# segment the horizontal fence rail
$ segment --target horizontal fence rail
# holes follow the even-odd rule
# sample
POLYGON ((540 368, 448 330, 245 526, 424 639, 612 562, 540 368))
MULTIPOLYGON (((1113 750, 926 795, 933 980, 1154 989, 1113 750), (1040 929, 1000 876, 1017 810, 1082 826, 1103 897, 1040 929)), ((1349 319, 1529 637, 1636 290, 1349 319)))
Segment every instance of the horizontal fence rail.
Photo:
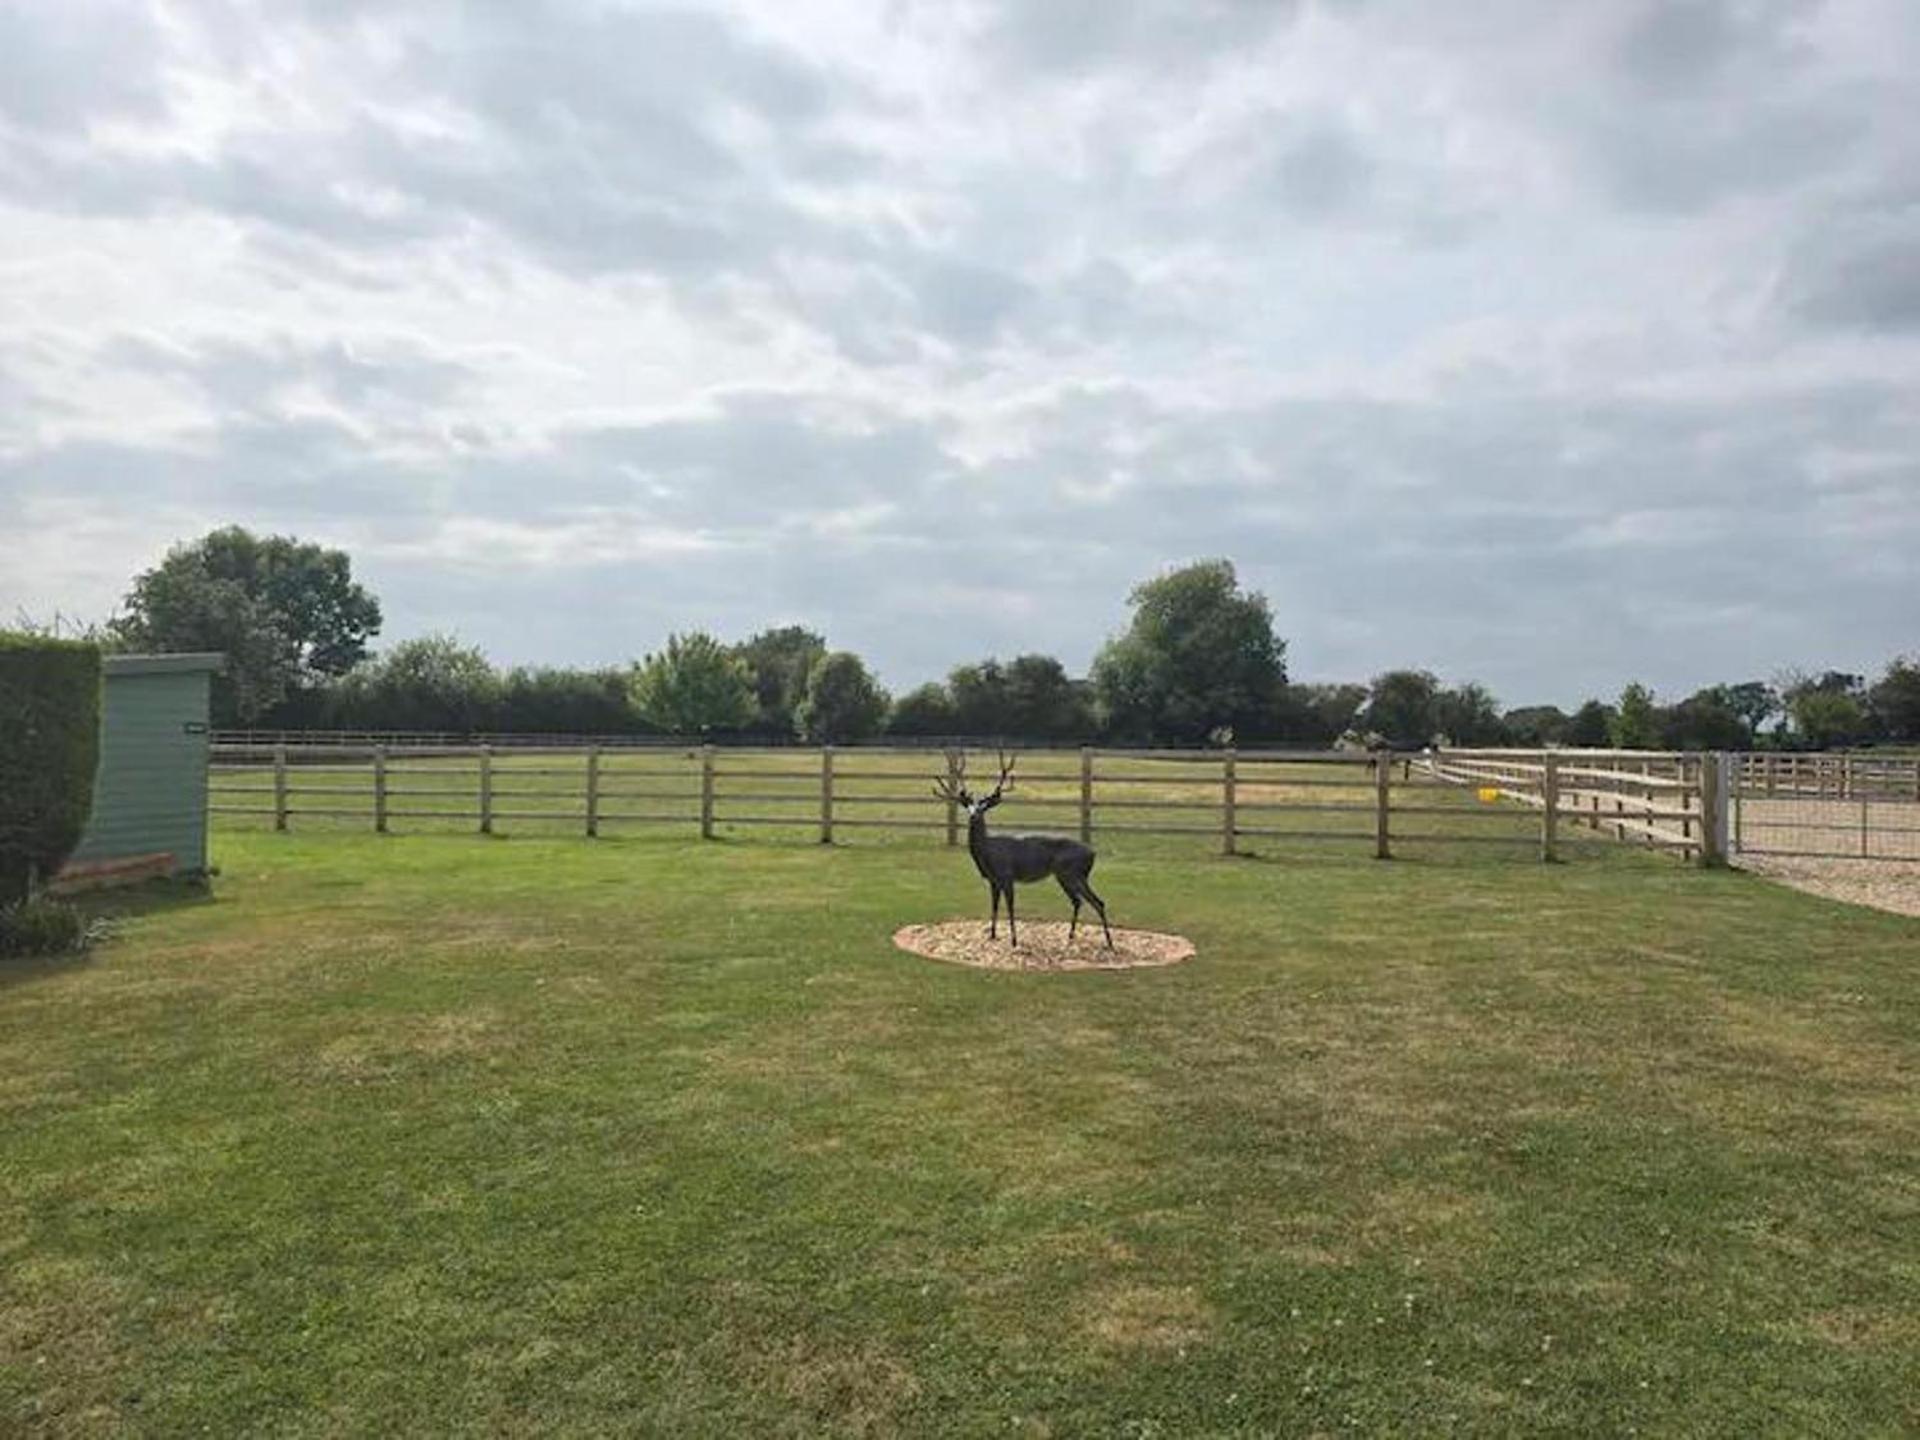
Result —
POLYGON ((1813 753, 1765 752, 1737 755, 1736 782, 1743 793, 1765 797, 1904 800, 1920 802, 1920 756, 1900 756, 1865 753, 1813 753))
MULTIPOLYGON (((1164 836, 1211 841, 1225 855, 1267 843, 1345 843, 1387 859, 1401 845, 1505 844, 1555 860, 1569 844, 1628 842, 1692 858, 1716 858, 1712 771, 1705 757, 1593 751, 1387 752, 1082 748, 1075 750, 1023 749, 996 829, 1050 829, 1092 841, 1097 835, 1164 836)), ((751 748, 558 742, 506 747, 410 735, 391 745, 386 737, 331 737, 317 745, 223 739, 213 746, 209 807, 221 817, 285 830, 311 822, 359 824, 383 833, 396 829, 559 830, 594 836, 647 826, 677 826, 710 839, 730 831, 803 833, 824 842, 863 833, 920 833, 957 846, 965 832, 965 814, 931 789, 970 761, 973 775, 993 774, 991 751, 879 747, 751 748)))
POLYGON ((1556 831, 1564 824, 1622 843, 1636 844, 1713 864, 1725 858, 1724 765, 1719 757, 1705 754, 1615 750, 1481 750, 1437 752, 1421 760, 1439 779, 1495 791, 1503 798, 1542 811, 1546 828, 1556 831))

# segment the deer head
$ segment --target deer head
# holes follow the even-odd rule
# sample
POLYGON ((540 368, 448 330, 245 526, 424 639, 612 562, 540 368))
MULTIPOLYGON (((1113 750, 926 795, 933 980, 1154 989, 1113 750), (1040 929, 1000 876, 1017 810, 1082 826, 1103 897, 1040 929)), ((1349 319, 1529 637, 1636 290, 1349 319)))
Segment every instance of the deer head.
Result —
POLYGON ((972 817, 980 816, 1001 802, 1006 792, 1011 789, 1014 760, 1003 752, 999 754, 999 774, 993 789, 983 796, 975 798, 966 785, 966 757, 963 751, 951 750, 946 752, 948 760, 948 774, 936 779, 933 788, 937 798, 961 806, 972 817))

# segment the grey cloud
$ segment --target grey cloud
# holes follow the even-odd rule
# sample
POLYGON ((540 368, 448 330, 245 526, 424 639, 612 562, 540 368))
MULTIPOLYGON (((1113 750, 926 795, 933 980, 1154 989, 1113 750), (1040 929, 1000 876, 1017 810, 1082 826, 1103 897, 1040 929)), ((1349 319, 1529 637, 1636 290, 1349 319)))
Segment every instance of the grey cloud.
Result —
POLYGON ((1054 0, 1041 4, 1002 0, 987 29, 994 51, 1017 63, 1043 71, 1072 71, 1106 65, 1160 67, 1171 61, 1194 61, 1251 47, 1291 20, 1300 8, 1288 0, 1054 0))
POLYGON ((1790 257, 1783 289, 1789 312, 1814 326, 1893 334, 1920 332, 1920 201, 1901 206, 1840 215, 1802 239, 1790 257))
MULTIPOLYGON (((727 103, 743 105, 770 121, 791 125, 817 118, 829 104, 830 86, 824 76, 788 53, 750 39, 715 15, 682 9, 616 10, 538 3, 493 6, 463 24, 416 30, 410 72, 439 93, 466 97, 478 111, 495 116, 513 131, 563 128, 573 124, 614 133, 647 133, 681 113, 727 103)), ((708 153, 695 137, 684 136, 695 155, 708 153)))
POLYGON ((1615 58, 1623 72, 1638 83, 1654 89, 1689 89, 1722 69, 1747 38, 1732 7, 1721 0, 1658 0, 1643 7, 1619 37, 1615 58))
POLYGON ((1871 536, 1846 523, 1850 502, 1805 467, 1808 454, 1841 445, 1913 474, 1909 453, 1920 432, 1898 387, 1848 387, 1802 393, 1758 425, 1745 404, 1530 399, 1454 406, 1300 401, 1219 415, 1142 414, 1138 397, 1119 397, 1112 428, 1129 443, 1107 446, 1083 396, 1075 441, 1038 453, 1015 488, 1011 531, 1076 544, 1089 537, 1140 563, 1227 552, 1274 595, 1298 660, 1316 673, 1362 674, 1368 661, 1342 649, 1340 616, 1383 620, 1365 654, 1390 632, 1404 656, 1493 681, 1511 697, 1539 689, 1546 670, 1563 686, 1615 684, 1636 672, 1669 686, 1697 676, 1698 656, 1663 664, 1669 630, 1733 600, 1750 608, 1753 626, 1727 652, 1763 669, 1771 634, 1804 633, 1862 616, 1882 649, 1897 648, 1909 549, 1920 540, 1920 492, 1889 484, 1884 473, 1861 481, 1876 523, 1871 536), (1047 480, 1122 465, 1132 480, 1105 503, 1068 507, 1047 480), (1584 437, 1591 461, 1562 458, 1572 435, 1584 437), (1591 646, 1563 665, 1546 658, 1567 646, 1591 646), (1594 636, 1594 616, 1620 616, 1594 636))
POLYGON ((431 504, 433 476, 368 451, 361 438, 335 421, 309 418, 271 420, 242 419, 161 446, 81 440, 0 461, 0 493, 23 512, 31 501, 90 502, 107 510, 136 511, 149 503, 163 510, 232 516, 240 523, 258 523, 258 516, 286 522, 369 516, 396 517, 425 509, 431 504))
POLYGON ((363 88, 370 101, 439 102, 479 122, 478 136, 462 138, 404 132, 386 115, 365 106, 336 134, 289 144, 245 132, 212 157, 91 152, 19 137, 0 149, 0 177, 34 205, 86 213, 147 213, 183 206, 246 217, 266 226, 353 247, 390 246, 453 234, 474 221, 499 229, 564 268, 595 273, 632 268, 695 276, 765 263, 783 244, 831 245, 826 230, 778 199, 721 132, 730 111, 756 116, 765 126, 765 149, 779 174, 827 176, 859 171, 845 146, 820 131, 816 121, 862 97, 844 81, 832 82, 801 59, 745 38, 713 15, 671 10, 632 12, 529 5, 444 15, 439 26, 419 26, 398 63, 381 70, 351 48, 351 34, 318 28, 309 43, 335 46, 338 61, 369 65, 363 88))
POLYGON ((1344 128, 1324 125, 1315 128, 1286 146, 1274 166, 1274 185, 1277 196, 1290 212, 1305 217, 1323 217, 1349 210, 1360 200, 1368 185, 1374 166, 1353 138, 1344 128))
POLYGON ((162 342, 151 336, 126 335, 109 342, 101 349, 100 362, 181 378, 197 386, 219 413, 267 411, 292 385, 309 384, 346 409, 379 415, 445 402, 474 381, 477 373, 472 365, 435 355, 408 341, 393 341, 372 349, 351 347, 344 342, 302 343, 288 338, 267 345, 219 339, 194 343, 162 342))
POLYGON ((580 477, 598 497, 636 503, 664 523, 765 536, 788 523, 889 501, 910 501, 958 469, 927 426, 891 419, 853 429, 812 417, 789 397, 737 395, 714 417, 665 421, 651 425, 567 432, 556 438, 554 457, 560 472, 580 477))
POLYGON ((985 266, 953 260, 939 260, 925 266, 915 284, 922 318, 930 329, 961 344, 976 344, 991 340, 1003 324, 1031 297, 1032 288, 1010 275, 985 266))
POLYGON ((0 118, 35 132, 75 131, 94 117, 150 116, 164 109, 164 102, 155 62, 162 40, 149 14, 139 5, 32 4, 30 0, 12 0, 0 5, 0 118))
POLYGON ((1575 130, 1618 200, 1640 209, 1683 212, 1716 203, 1729 195, 1778 189, 1818 175, 1846 156, 1867 131, 1861 100, 1846 83, 1822 78, 1796 28, 1817 8, 1800 0, 1654 0, 1630 19, 1615 37, 1614 66, 1624 88, 1597 88, 1575 104, 1575 130))
POLYGON ((1759 101, 1737 109, 1713 105, 1618 110, 1591 123, 1585 137, 1616 198, 1634 208, 1655 211, 1694 211, 1736 194, 1774 190, 1817 176, 1836 164, 1864 132, 1859 119, 1848 111, 1811 103, 1759 101))
POLYGON ((86 446, 0 467, 0 505, 29 494, 92 494, 126 507, 152 495, 211 514, 370 538, 370 555, 425 541, 465 516, 603 541, 697 532, 709 548, 647 555, 644 584, 589 585, 598 560, 520 572, 476 549, 471 560, 379 558, 369 571, 396 610, 422 625, 452 623, 509 658, 609 659, 646 648, 668 627, 699 623, 738 633, 777 615, 821 621, 904 685, 987 649, 1050 648, 1080 667, 1121 619, 1126 588, 1167 562, 1224 552, 1271 595, 1305 674, 1362 676, 1398 657, 1484 678, 1510 699, 1574 699, 1637 674, 1667 687, 1695 678, 1702 659, 1672 638, 1706 609, 1742 605, 1751 613, 1735 642, 1716 641, 1726 674, 1756 667, 1776 639, 1838 626, 1892 654, 1920 527, 1920 492, 1908 482, 1917 425, 1897 387, 1809 389, 1756 418, 1740 403, 1526 398, 1449 405, 1303 400, 1208 412, 1168 406, 1131 387, 1070 391, 1033 419, 1037 442, 1029 453, 970 467, 954 461, 930 426, 871 420, 861 429, 794 396, 742 395, 714 416, 564 434, 540 452, 446 457, 429 468, 391 466, 327 424, 235 424, 193 455, 86 446), (1880 465, 1852 483, 1809 474, 1804 457, 1839 445, 1880 465), (809 522, 878 505, 867 523, 821 539, 809 522), (1854 524, 1863 503, 1875 518, 1870 534, 1854 524), (1564 458, 1576 435, 1590 459, 1564 458))
POLYGON ((1641 674, 1660 686, 1763 672, 1799 653, 1869 662, 1910 644, 1912 555, 1920 546, 1920 432, 1909 385, 1920 305, 1912 198, 1890 187, 1904 90, 1791 4, 1600 7, 1544 19, 1539 6, 1324 5, 1286 37, 1303 83, 1269 106, 1246 66, 1292 23, 1294 6, 1149 0, 997 6, 931 76, 907 63, 871 94, 857 67, 784 49, 717 12, 594 5, 218 9, 209 1, 170 13, 203 30, 181 53, 73 55, 38 8, 0 19, 47 72, 0 95, 0 192, 81 256, 25 255, 72 293, 100 263, 153 264, 194 292, 135 321, 30 297, 60 355, 0 344, 0 513, 24 540, 0 560, 0 614, 24 600, 22 551, 57 547, 70 514, 121 517, 160 550, 189 526, 229 519, 348 543, 404 632, 453 627, 510 660, 606 661, 652 648, 666 628, 812 620, 905 685, 986 650, 1052 649, 1078 669, 1123 618, 1127 587, 1166 563, 1224 552, 1273 597, 1303 674, 1354 677, 1402 660, 1487 679, 1509 699, 1573 699, 1641 674), (278 127, 267 104, 195 150, 88 143, 100 118, 157 113, 181 64, 245 91, 343 107, 278 127), (508 352, 449 351, 432 333, 367 338, 388 313, 425 327, 454 299, 462 334, 537 297, 554 309, 508 352), (650 360, 684 342, 700 356, 683 377, 633 365, 632 390, 527 379, 516 367, 650 360), (198 278, 170 252, 209 215, 235 222, 245 274, 198 278), (106 402, 165 395, 102 443, 106 402), (1379 54, 1417 82, 1388 95, 1366 64, 1379 54), (178 418, 183 388, 212 418, 142 444, 178 418), (1354 65, 1349 96, 1311 70, 1354 65), (1777 272, 1776 312, 1750 318, 1777 272))

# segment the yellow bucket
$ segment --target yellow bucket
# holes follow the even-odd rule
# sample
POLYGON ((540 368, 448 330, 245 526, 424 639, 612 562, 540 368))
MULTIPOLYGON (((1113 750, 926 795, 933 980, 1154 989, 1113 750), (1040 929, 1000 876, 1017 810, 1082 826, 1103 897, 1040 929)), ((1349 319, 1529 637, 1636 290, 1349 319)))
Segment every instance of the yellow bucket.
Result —
POLYGON ((1477 789, 1477 798, 1481 803, 1490 804, 1496 803, 1500 798, 1500 792, 1496 787, 1482 786, 1477 789))

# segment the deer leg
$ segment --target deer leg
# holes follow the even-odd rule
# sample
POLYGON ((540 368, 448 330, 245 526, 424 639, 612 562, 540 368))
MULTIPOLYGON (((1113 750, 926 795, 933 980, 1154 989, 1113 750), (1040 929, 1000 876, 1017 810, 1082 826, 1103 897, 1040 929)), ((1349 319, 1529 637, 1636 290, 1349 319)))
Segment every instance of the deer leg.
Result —
POLYGON ((1000 900, 1000 890, 997 884, 990 882, 990 888, 992 908, 989 933, 990 938, 997 938, 997 923, 1000 900))
POLYGON ((1070 944, 1076 932, 1082 901, 1073 883, 1071 883, 1065 874, 1056 877, 1061 887, 1068 897, 1072 905, 1072 917, 1070 922, 1069 937, 1070 944))
POLYGON ((1010 882, 1006 888, 1006 905, 1009 922, 1010 938, 1010 944, 1011 948, 1017 948, 1017 929, 1014 908, 1014 885, 1010 882))
POLYGON ((1079 881, 1079 886, 1085 898, 1093 904, 1101 920, 1106 947, 1110 949, 1114 948, 1111 932, 1104 903, 1092 889, 1086 877, 1082 876, 1079 881))

